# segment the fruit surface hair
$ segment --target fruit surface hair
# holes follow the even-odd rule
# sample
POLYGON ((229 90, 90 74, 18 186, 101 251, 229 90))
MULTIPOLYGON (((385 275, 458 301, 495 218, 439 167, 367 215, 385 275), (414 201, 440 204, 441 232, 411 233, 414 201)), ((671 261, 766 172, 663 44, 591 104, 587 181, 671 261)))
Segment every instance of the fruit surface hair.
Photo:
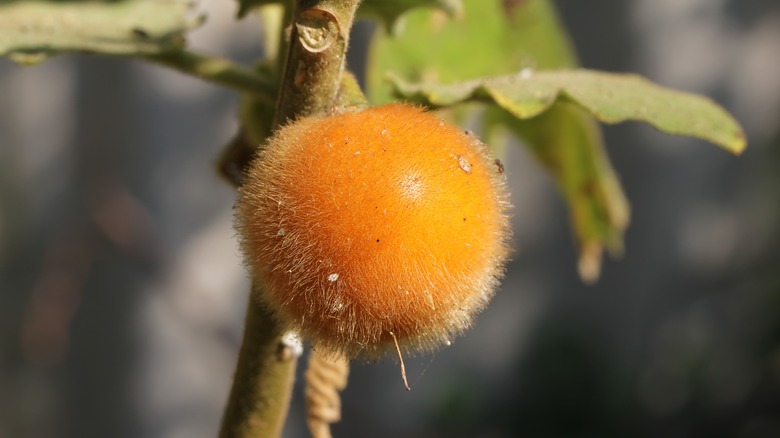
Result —
POLYGON ((302 118, 279 129, 255 157, 236 205, 236 222, 247 267, 261 286, 255 293, 286 327, 298 331, 319 347, 351 356, 377 357, 397 340, 406 352, 431 350, 464 331, 492 297, 507 260, 510 229, 507 214, 509 206, 501 164, 491 158, 485 146, 474 136, 412 105, 393 104, 323 117, 302 118))

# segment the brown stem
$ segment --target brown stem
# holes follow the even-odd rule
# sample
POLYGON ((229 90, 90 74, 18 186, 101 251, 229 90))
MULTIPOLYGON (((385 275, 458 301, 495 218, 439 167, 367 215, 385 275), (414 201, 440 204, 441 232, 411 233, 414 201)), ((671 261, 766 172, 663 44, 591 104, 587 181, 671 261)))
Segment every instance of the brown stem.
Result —
POLYGON ((350 31, 359 0, 297 0, 294 14, 282 85, 280 93, 275 121, 276 127, 298 117, 303 117, 318 114, 327 114, 335 106, 345 62, 345 57, 350 31))
MULTIPOLYGON (((298 117, 327 113, 337 104, 349 35, 355 12, 360 0, 296 0, 290 42, 286 53, 285 72, 281 81, 274 127, 298 117)), ((230 396, 223 420, 220 438, 278 437, 281 433, 287 413, 292 390, 296 356, 283 341, 283 334, 279 325, 258 302, 255 297, 251 297, 247 313, 244 337, 230 396)))
POLYGON ((284 341, 284 334, 275 321, 257 301, 255 297, 250 297, 246 318, 244 336, 228 404, 226 408, 219 438, 277 437, 281 435, 289 404, 294 377, 297 354, 295 347, 284 341))

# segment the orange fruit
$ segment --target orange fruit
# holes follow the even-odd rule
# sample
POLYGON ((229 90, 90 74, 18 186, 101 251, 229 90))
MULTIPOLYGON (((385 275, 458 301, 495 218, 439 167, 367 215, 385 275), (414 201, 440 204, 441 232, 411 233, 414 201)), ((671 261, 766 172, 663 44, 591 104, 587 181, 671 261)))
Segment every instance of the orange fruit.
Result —
POLYGON ((474 136, 414 106, 393 104, 334 115, 301 119, 279 129, 256 156, 236 204, 236 221, 247 266, 262 287, 258 296, 286 326, 310 338, 316 346, 350 355, 378 356, 396 339, 406 351, 430 350, 464 331, 492 296, 507 260, 510 229, 507 216, 509 205, 501 163, 490 158, 487 148, 474 136))

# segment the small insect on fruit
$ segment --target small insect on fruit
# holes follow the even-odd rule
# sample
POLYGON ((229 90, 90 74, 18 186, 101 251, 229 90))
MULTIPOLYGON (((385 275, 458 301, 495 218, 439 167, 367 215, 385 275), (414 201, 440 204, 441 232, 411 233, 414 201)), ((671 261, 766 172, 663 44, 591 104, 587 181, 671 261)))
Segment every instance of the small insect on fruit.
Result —
POLYGON ((256 294, 287 328, 297 330, 319 347, 353 356, 376 357, 397 341, 408 352, 434 349, 464 331, 493 295, 508 255, 509 226, 507 212, 509 206, 503 173, 478 139, 414 106, 394 104, 329 116, 300 119, 278 130, 254 159, 236 205, 236 221, 247 266, 262 287, 256 294))

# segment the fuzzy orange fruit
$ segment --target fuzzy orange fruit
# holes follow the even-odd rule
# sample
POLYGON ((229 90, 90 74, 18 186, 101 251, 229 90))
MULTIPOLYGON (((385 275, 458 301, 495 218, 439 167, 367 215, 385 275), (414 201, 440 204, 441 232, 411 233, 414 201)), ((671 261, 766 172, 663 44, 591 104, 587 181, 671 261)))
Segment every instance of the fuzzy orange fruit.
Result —
POLYGON ((287 326, 311 338, 316 346, 352 355, 377 356, 397 339, 406 351, 428 350, 444 343, 467 328, 492 296, 508 255, 508 199, 500 163, 490 158, 487 149, 477 138, 414 106, 395 104, 335 115, 301 119, 278 130, 254 160, 236 205, 236 221, 247 266, 263 287, 258 296, 287 326))

